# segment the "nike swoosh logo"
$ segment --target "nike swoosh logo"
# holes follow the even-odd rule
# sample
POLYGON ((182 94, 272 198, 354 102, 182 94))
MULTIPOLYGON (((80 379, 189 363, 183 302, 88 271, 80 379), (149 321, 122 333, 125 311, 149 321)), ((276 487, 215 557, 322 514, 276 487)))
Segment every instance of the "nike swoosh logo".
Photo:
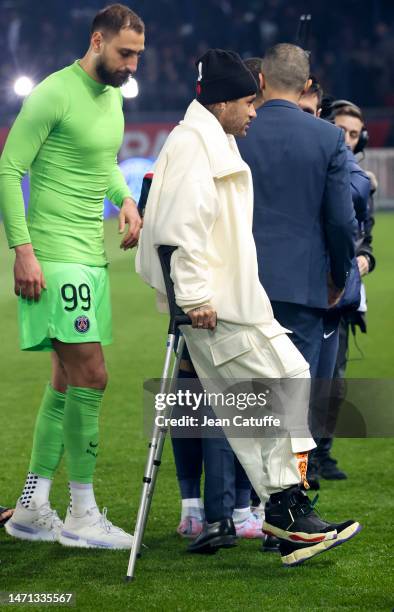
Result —
POLYGON ((334 334, 336 330, 334 330, 329 333, 328 334, 324 333, 323 334, 324 339, 327 339, 334 334))
POLYGON ((94 443, 90 442, 89 445, 91 448, 95 448, 98 447, 98 443, 96 444, 92 444, 94 443))

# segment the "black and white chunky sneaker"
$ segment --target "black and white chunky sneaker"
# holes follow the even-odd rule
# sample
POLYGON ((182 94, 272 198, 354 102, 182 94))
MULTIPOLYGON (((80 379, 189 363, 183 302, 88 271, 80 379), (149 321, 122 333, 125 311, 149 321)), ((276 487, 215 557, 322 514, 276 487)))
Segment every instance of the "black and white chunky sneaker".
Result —
POLYGON ((284 540, 280 540, 279 548, 282 562, 285 567, 289 567, 298 565, 322 553, 327 552, 331 549, 345 543, 359 533, 362 527, 359 523, 350 520, 336 525, 337 533, 337 538, 333 540, 326 540, 316 543, 296 543, 284 540))
POLYGON ((263 524, 263 531, 267 534, 291 542, 308 544, 334 540, 337 538, 337 524, 326 522, 319 517, 314 510, 317 499, 317 497, 311 502, 307 494, 297 485, 278 493, 271 495, 269 500, 266 504, 265 511, 265 520, 263 524))

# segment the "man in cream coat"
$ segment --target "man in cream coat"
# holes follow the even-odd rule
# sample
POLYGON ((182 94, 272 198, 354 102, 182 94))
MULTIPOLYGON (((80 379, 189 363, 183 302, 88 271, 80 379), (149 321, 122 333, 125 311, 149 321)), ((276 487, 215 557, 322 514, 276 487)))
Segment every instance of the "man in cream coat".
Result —
MULTIPOLYGON (((287 336, 287 331, 274 319, 270 302, 259 280, 255 245, 252 234, 253 194, 250 170, 239 154, 234 136, 245 136, 250 122, 256 116, 253 104, 256 93, 256 82, 237 54, 213 48, 198 60, 197 99, 190 104, 184 119, 170 134, 157 161, 147 204, 137 257, 137 272, 163 297, 165 290, 157 250, 161 244, 177 246, 171 260, 171 273, 177 303, 192 320, 192 325, 182 329, 196 372, 208 391, 224 391, 232 379, 301 379, 292 389, 292 399, 285 392, 286 412, 297 414, 286 435, 267 437, 229 437, 229 442, 265 506, 264 532, 279 538, 282 561, 286 565, 298 564, 351 538, 360 530, 360 525, 352 520, 337 524, 324 521, 317 516, 309 499, 299 485, 305 480, 307 454, 315 445, 306 426, 308 399, 309 366, 287 336)), ((235 533, 231 518, 207 526, 189 549, 193 552, 210 552, 233 541, 235 533)))

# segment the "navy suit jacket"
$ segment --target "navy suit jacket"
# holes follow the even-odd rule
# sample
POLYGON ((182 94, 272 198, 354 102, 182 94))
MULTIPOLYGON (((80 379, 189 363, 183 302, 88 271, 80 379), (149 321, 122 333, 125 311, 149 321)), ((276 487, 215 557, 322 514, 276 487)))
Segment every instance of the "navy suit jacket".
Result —
POLYGON ((254 186, 254 211, 253 230, 257 249, 260 279, 271 300, 294 303, 317 308, 327 308, 327 274, 330 269, 335 284, 339 289, 344 287, 354 253, 353 237, 354 233, 354 211, 351 197, 349 172, 346 149, 342 130, 301 110, 296 104, 283 100, 271 100, 263 104, 246 137, 238 142, 241 154, 251 168, 254 186))

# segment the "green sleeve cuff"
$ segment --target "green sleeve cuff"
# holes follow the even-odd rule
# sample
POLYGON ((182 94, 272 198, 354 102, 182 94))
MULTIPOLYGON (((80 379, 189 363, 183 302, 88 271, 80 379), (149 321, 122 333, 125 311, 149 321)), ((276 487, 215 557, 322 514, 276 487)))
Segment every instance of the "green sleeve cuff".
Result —
POLYGON ((107 196, 113 204, 117 206, 119 208, 121 208, 124 199, 126 198, 130 198, 134 197, 131 194, 130 190, 127 188, 127 190, 124 190, 116 192, 111 192, 111 194, 107 192, 107 196))
POLYGON ((113 168, 111 176, 110 181, 106 194, 109 200, 113 203, 120 208, 122 206, 123 200, 127 197, 132 197, 131 193, 120 169, 116 163, 113 168))

